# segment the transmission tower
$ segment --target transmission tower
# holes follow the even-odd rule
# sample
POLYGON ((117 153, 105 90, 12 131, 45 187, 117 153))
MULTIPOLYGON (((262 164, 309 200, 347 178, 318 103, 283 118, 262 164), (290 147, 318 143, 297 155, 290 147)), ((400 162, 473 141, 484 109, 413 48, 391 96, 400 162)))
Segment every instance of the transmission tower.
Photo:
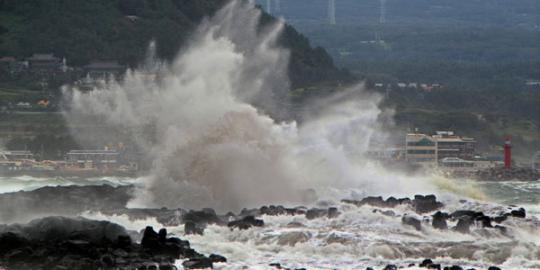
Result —
POLYGON ((379 23, 382 24, 386 23, 386 0, 380 0, 380 12, 379 23))
POLYGON ((531 160, 531 165, 533 170, 537 170, 540 171, 540 150, 533 155, 533 156, 531 160))
POLYGON ((330 25, 335 25, 336 23, 336 15, 335 4, 335 0, 328 0, 328 21, 330 25))
POLYGON ((272 0, 266 0, 266 12, 270 14, 272 13, 272 0))
POLYGON ((274 4, 274 8, 275 12, 279 14, 280 12, 281 14, 281 0, 275 0, 274 4))

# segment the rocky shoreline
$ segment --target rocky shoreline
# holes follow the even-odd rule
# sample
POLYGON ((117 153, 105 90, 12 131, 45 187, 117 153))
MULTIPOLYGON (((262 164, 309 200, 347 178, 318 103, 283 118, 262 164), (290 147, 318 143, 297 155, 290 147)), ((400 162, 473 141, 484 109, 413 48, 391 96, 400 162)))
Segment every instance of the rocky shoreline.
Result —
POLYGON ((478 171, 472 176, 476 179, 480 181, 540 181, 540 171, 537 171, 530 168, 514 167, 510 169, 507 169, 503 167, 497 167, 478 171))
POLYGON ((13 270, 31 269, 35 270, 68 269, 72 270, 109 269, 155 269, 168 270, 177 269, 174 262, 178 259, 185 259, 182 266, 187 269, 204 268, 212 268, 213 263, 227 262, 226 258, 216 254, 205 256, 192 249, 189 242, 176 237, 168 237, 166 229, 162 229, 157 232, 151 227, 145 227, 140 243, 133 242, 131 235, 121 226, 105 221, 96 221, 79 218, 50 217, 36 220, 24 225, 3 226, 0 231, 0 266, 13 270))
MULTIPOLYGON (((75 217, 47 217, 32 221, 25 225, 0 225, 0 266, 11 270, 30 269, 177 269, 176 260, 183 260, 182 267, 186 269, 212 268, 214 264, 225 263, 228 259, 218 254, 203 255, 192 249, 189 242, 176 237, 169 237, 166 230, 162 229, 157 232, 150 226, 139 232, 129 232, 119 225, 104 221, 96 221, 75 217)), ((333 219, 342 215, 337 207, 288 207, 277 205, 264 206, 253 209, 244 209, 236 214, 231 212, 219 215, 211 208, 199 210, 169 209, 129 209, 124 207, 132 190, 128 187, 102 187, 81 187, 45 188, 34 191, 0 195, 0 202, 6 202, 16 198, 26 202, 26 207, 36 207, 39 200, 43 204, 34 211, 54 212, 52 208, 74 199, 83 201, 66 206, 65 212, 74 215, 87 211, 97 211, 106 215, 125 215, 134 220, 143 220, 147 218, 154 218, 165 227, 183 226, 185 235, 204 234, 208 225, 226 226, 231 230, 248 230, 253 227, 264 227, 264 216, 304 216, 306 220, 323 219, 333 219), (56 204, 46 206, 50 199, 57 200, 56 204), (96 201, 100 196, 110 200, 96 201)), ((489 238, 490 231, 506 235, 509 229, 501 223, 508 219, 526 219, 525 209, 516 207, 508 207, 506 211, 492 216, 479 211, 468 210, 444 211, 444 204, 433 195, 417 195, 412 198, 397 198, 367 197, 361 200, 342 199, 342 204, 360 207, 368 206, 373 208, 373 213, 400 219, 403 225, 421 232, 426 225, 441 231, 450 230, 465 234, 471 233, 472 228, 481 228, 489 238), (409 209, 410 213, 398 214, 392 210, 399 207, 409 209)), ((453 270, 466 269, 456 265, 441 265, 427 259, 416 265, 430 269, 449 269, 453 270)), ((406 265, 389 264, 383 269, 388 270, 414 266, 410 263, 406 265)), ((278 269, 289 269, 278 262, 269 262, 268 266, 278 269)), ((490 270, 500 269, 493 265, 490 270)))

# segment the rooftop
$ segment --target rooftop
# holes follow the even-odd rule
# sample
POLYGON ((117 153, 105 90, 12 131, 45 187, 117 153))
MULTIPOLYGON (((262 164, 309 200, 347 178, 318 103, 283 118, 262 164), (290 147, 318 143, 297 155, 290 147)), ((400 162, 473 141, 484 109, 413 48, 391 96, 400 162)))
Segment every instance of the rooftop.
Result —
POLYGON ((68 154, 117 154, 117 151, 111 150, 72 150, 67 153, 68 154))
POLYGON ((13 57, 1 57, 0 60, 0 62, 14 62, 17 60, 13 57))
POLYGON ((121 69, 126 68, 118 63, 119 62, 114 61, 94 61, 84 67, 87 69, 121 69))
POLYGON ((28 58, 28 60, 33 61, 59 61, 61 60, 53 55, 55 54, 34 54, 32 57, 28 58))

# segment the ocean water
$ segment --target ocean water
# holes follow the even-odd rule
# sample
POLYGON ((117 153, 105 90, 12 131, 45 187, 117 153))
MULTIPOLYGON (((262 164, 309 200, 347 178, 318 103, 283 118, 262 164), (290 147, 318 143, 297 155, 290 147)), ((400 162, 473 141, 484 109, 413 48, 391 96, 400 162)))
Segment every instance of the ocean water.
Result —
MULTIPOLYGON (((396 216, 387 216, 373 210, 377 209, 369 206, 358 207, 338 202, 325 202, 338 207, 341 214, 337 219, 323 219, 308 220, 303 216, 262 216, 266 227, 240 231, 231 231, 227 228, 216 226, 210 226, 203 236, 185 236, 197 250, 206 253, 218 253, 230 258, 229 264, 223 265, 223 269, 242 269, 245 265, 252 269, 264 269, 270 263, 279 263, 286 268, 327 269, 364 269, 369 266, 379 270, 390 263, 400 266, 407 266, 412 263, 419 264, 424 258, 430 258, 444 266, 457 265, 479 269, 486 269, 490 266, 496 265, 506 269, 540 269, 540 215, 538 204, 533 203, 540 199, 539 182, 519 183, 481 183, 477 188, 486 194, 483 200, 472 199, 446 192, 439 194, 445 204, 444 211, 451 212, 455 210, 466 209, 481 211, 487 214, 495 215, 508 210, 508 203, 525 207, 529 216, 525 219, 511 218, 501 224, 508 228, 508 233, 504 234, 497 231, 473 227, 470 235, 451 231, 440 231, 432 228, 429 222, 422 223, 422 230, 418 231, 401 223, 402 214, 412 215, 422 220, 422 216, 416 214, 407 207, 400 206, 392 210, 396 216)), ((173 233, 182 236, 183 228, 169 228, 173 233)), ((456 225, 449 221, 449 227, 456 225)))
MULTIPOLYGON (((401 216, 405 214, 423 218, 404 205, 391 209, 396 216, 389 216, 374 212, 376 208, 369 206, 357 207, 352 205, 340 203, 340 199, 347 197, 350 192, 343 190, 344 197, 318 203, 327 207, 331 205, 338 207, 341 214, 335 219, 322 218, 308 221, 304 216, 262 216, 266 226, 242 231, 212 225, 207 228, 204 235, 184 235, 183 226, 167 228, 170 233, 190 241, 195 249, 205 254, 217 253, 227 257, 230 262, 216 265, 216 269, 270 269, 268 263, 279 263, 286 268, 327 269, 364 269, 369 266, 381 269, 387 264, 392 263, 401 266, 418 263, 425 258, 431 258, 438 263, 483 269, 495 264, 505 269, 540 269, 540 182, 499 182, 465 183, 457 182, 458 186, 474 186, 477 192, 484 193, 481 199, 469 198, 461 192, 442 190, 437 195, 445 204, 444 211, 449 212, 460 209, 480 210, 487 214, 495 215, 508 210, 511 204, 527 209, 527 219, 510 218, 501 224, 508 228, 508 234, 473 226, 471 234, 434 230, 428 222, 423 223, 421 232, 401 224, 401 216)), ((87 185, 124 185, 138 183, 139 179, 110 177, 104 178, 80 179, 18 177, 0 177, 0 185, 3 193, 21 190, 31 190, 44 186, 87 185)), ((84 213, 84 217, 101 220, 107 220, 123 225, 128 229, 138 231, 148 225, 158 228, 162 226, 155 220, 131 220, 126 216, 108 216, 98 213, 84 213)))
MULTIPOLYGON (((481 183, 451 180, 440 177, 409 177, 375 165, 363 157, 372 143, 383 143, 388 134, 380 120, 390 118, 393 113, 380 106, 383 97, 369 92, 360 84, 308 105, 303 122, 280 122, 271 117, 287 110, 278 96, 289 96, 288 68, 290 51, 279 47, 280 34, 285 27, 283 20, 266 26, 259 25, 261 14, 251 1, 232 1, 212 17, 202 22, 189 43, 170 64, 162 63, 155 56, 155 44, 150 45, 147 63, 141 68, 129 72, 123 80, 102 82, 91 92, 67 88, 62 90, 69 109, 64 115, 78 141, 103 136, 103 130, 95 130, 93 124, 77 129, 79 121, 95 121, 113 134, 127 134, 154 164, 148 176, 139 179, 125 178, 58 178, 0 177, 0 193, 32 190, 45 186, 94 185, 138 185, 142 189, 128 205, 140 207, 199 208, 211 206, 221 212, 249 207, 258 207, 267 202, 285 202, 299 198, 299 191, 314 187, 319 199, 317 204, 337 207, 341 213, 338 218, 307 220, 302 216, 263 217, 266 226, 242 231, 232 231, 225 227, 209 226, 203 236, 183 236, 184 226, 167 228, 172 234, 188 239, 197 250, 204 253, 217 253, 228 257, 229 263, 217 265, 215 269, 270 269, 269 263, 279 263, 287 268, 326 269, 364 269, 368 266, 379 268, 389 263, 405 266, 429 258, 446 265, 457 264, 484 270, 491 265, 499 265, 506 269, 540 269, 539 183, 481 183), (477 228, 470 234, 434 230, 426 223, 421 231, 401 225, 401 217, 414 211, 405 207, 394 209, 394 217, 373 212, 373 207, 357 207, 340 203, 341 199, 380 195, 398 197, 434 193, 446 205, 444 212, 471 208, 495 215, 508 210, 508 204, 524 206, 529 214, 527 219, 509 219, 503 223, 509 233, 477 228), (157 81, 147 74, 157 74, 157 81)), ((82 213, 85 217, 111 221, 137 231, 148 225, 160 227, 156 220, 131 220, 126 216, 107 216, 100 213, 82 213)))
POLYGON ((68 177, 53 177, 55 178, 26 176, 0 176, 0 194, 21 191, 31 191, 43 187, 66 186, 77 186, 100 185, 106 184, 111 186, 132 185, 137 183, 139 179, 126 177, 96 177, 90 178, 68 177))

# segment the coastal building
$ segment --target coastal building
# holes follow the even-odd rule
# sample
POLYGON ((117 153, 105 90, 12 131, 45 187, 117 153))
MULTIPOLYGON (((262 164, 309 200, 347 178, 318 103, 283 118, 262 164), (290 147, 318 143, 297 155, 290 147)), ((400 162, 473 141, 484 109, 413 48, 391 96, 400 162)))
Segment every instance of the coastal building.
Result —
POLYGON ((74 167, 84 168, 89 169, 94 168, 113 167, 117 165, 119 156, 119 152, 112 150, 70 150, 66 155, 66 165, 74 167))
POLYGON ((486 157, 480 156, 475 156, 473 159, 475 168, 480 169, 487 169, 500 167, 504 167, 504 158, 501 156, 484 156, 486 157))
POLYGON ((115 61, 93 61, 88 65, 84 66, 84 71, 86 72, 87 76, 93 79, 101 79, 106 78, 110 76, 118 76, 125 72, 126 67, 122 65, 115 61))
POLYGON ((63 64, 62 59, 56 57, 52 54, 35 54, 31 57, 27 59, 28 64, 29 68, 33 70, 46 71, 55 71, 60 70, 63 64))
POLYGON ((463 169, 468 168, 473 168, 475 167, 475 163, 474 161, 466 160, 460 158, 454 157, 445 157, 439 161, 439 166, 445 168, 463 169))
POLYGON ((453 131, 437 131, 435 135, 431 136, 435 139, 437 146, 437 159, 441 160, 448 157, 454 157, 469 160, 473 159, 476 149, 476 141, 472 138, 464 137, 455 135, 453 131))
POLYGON ((373 149, 368 151, 367 154, 368 157, 375 160, 386 161, 400 161, 404 159, 405 155, 405 148, 399 147, 391 147, 389 148, 377 149, 373 149))
POLYGON ((476 141, 472 138, 464 137, 455 135, 453 131, 439 131, 434 135, 429 135, 417 133, 407 134, 406 137, 406 160, 410 163, 422 163, 437 166, 444 160, 449 164, 455 164, 456 159, 471 161, 474 157, 476 149, 476 141), (455 158, 453 159, 445 159, 447 158, 455 158))
POLYGON ((20 73, 21 72, 27 68, 28 64, 26 61, 17 61, 17 59, 13 57, 7 56, 5 57, 1 57, 0 60, 0 71, 5 72, 12 74, 20 73))
POLYGON ((17 60, 13 57, 0 57, 0 67, 9 69, 13 66, 15 65, 16 61, 17 60))
POLYGON ((32 160, 34 159, 34 155, 29 151, 23 150, 17 150, 15 151, 0 151, 0 160, 3 161, 13 161, 28 160, 32 160))
POLYGON ((436 152, 437 148, 435 139, 431 136, 424 134, 415 133, 411 134, 406 134, 406 161, 410 163, 420 163, 433 165, 436 164, 437 158, 436 152))

